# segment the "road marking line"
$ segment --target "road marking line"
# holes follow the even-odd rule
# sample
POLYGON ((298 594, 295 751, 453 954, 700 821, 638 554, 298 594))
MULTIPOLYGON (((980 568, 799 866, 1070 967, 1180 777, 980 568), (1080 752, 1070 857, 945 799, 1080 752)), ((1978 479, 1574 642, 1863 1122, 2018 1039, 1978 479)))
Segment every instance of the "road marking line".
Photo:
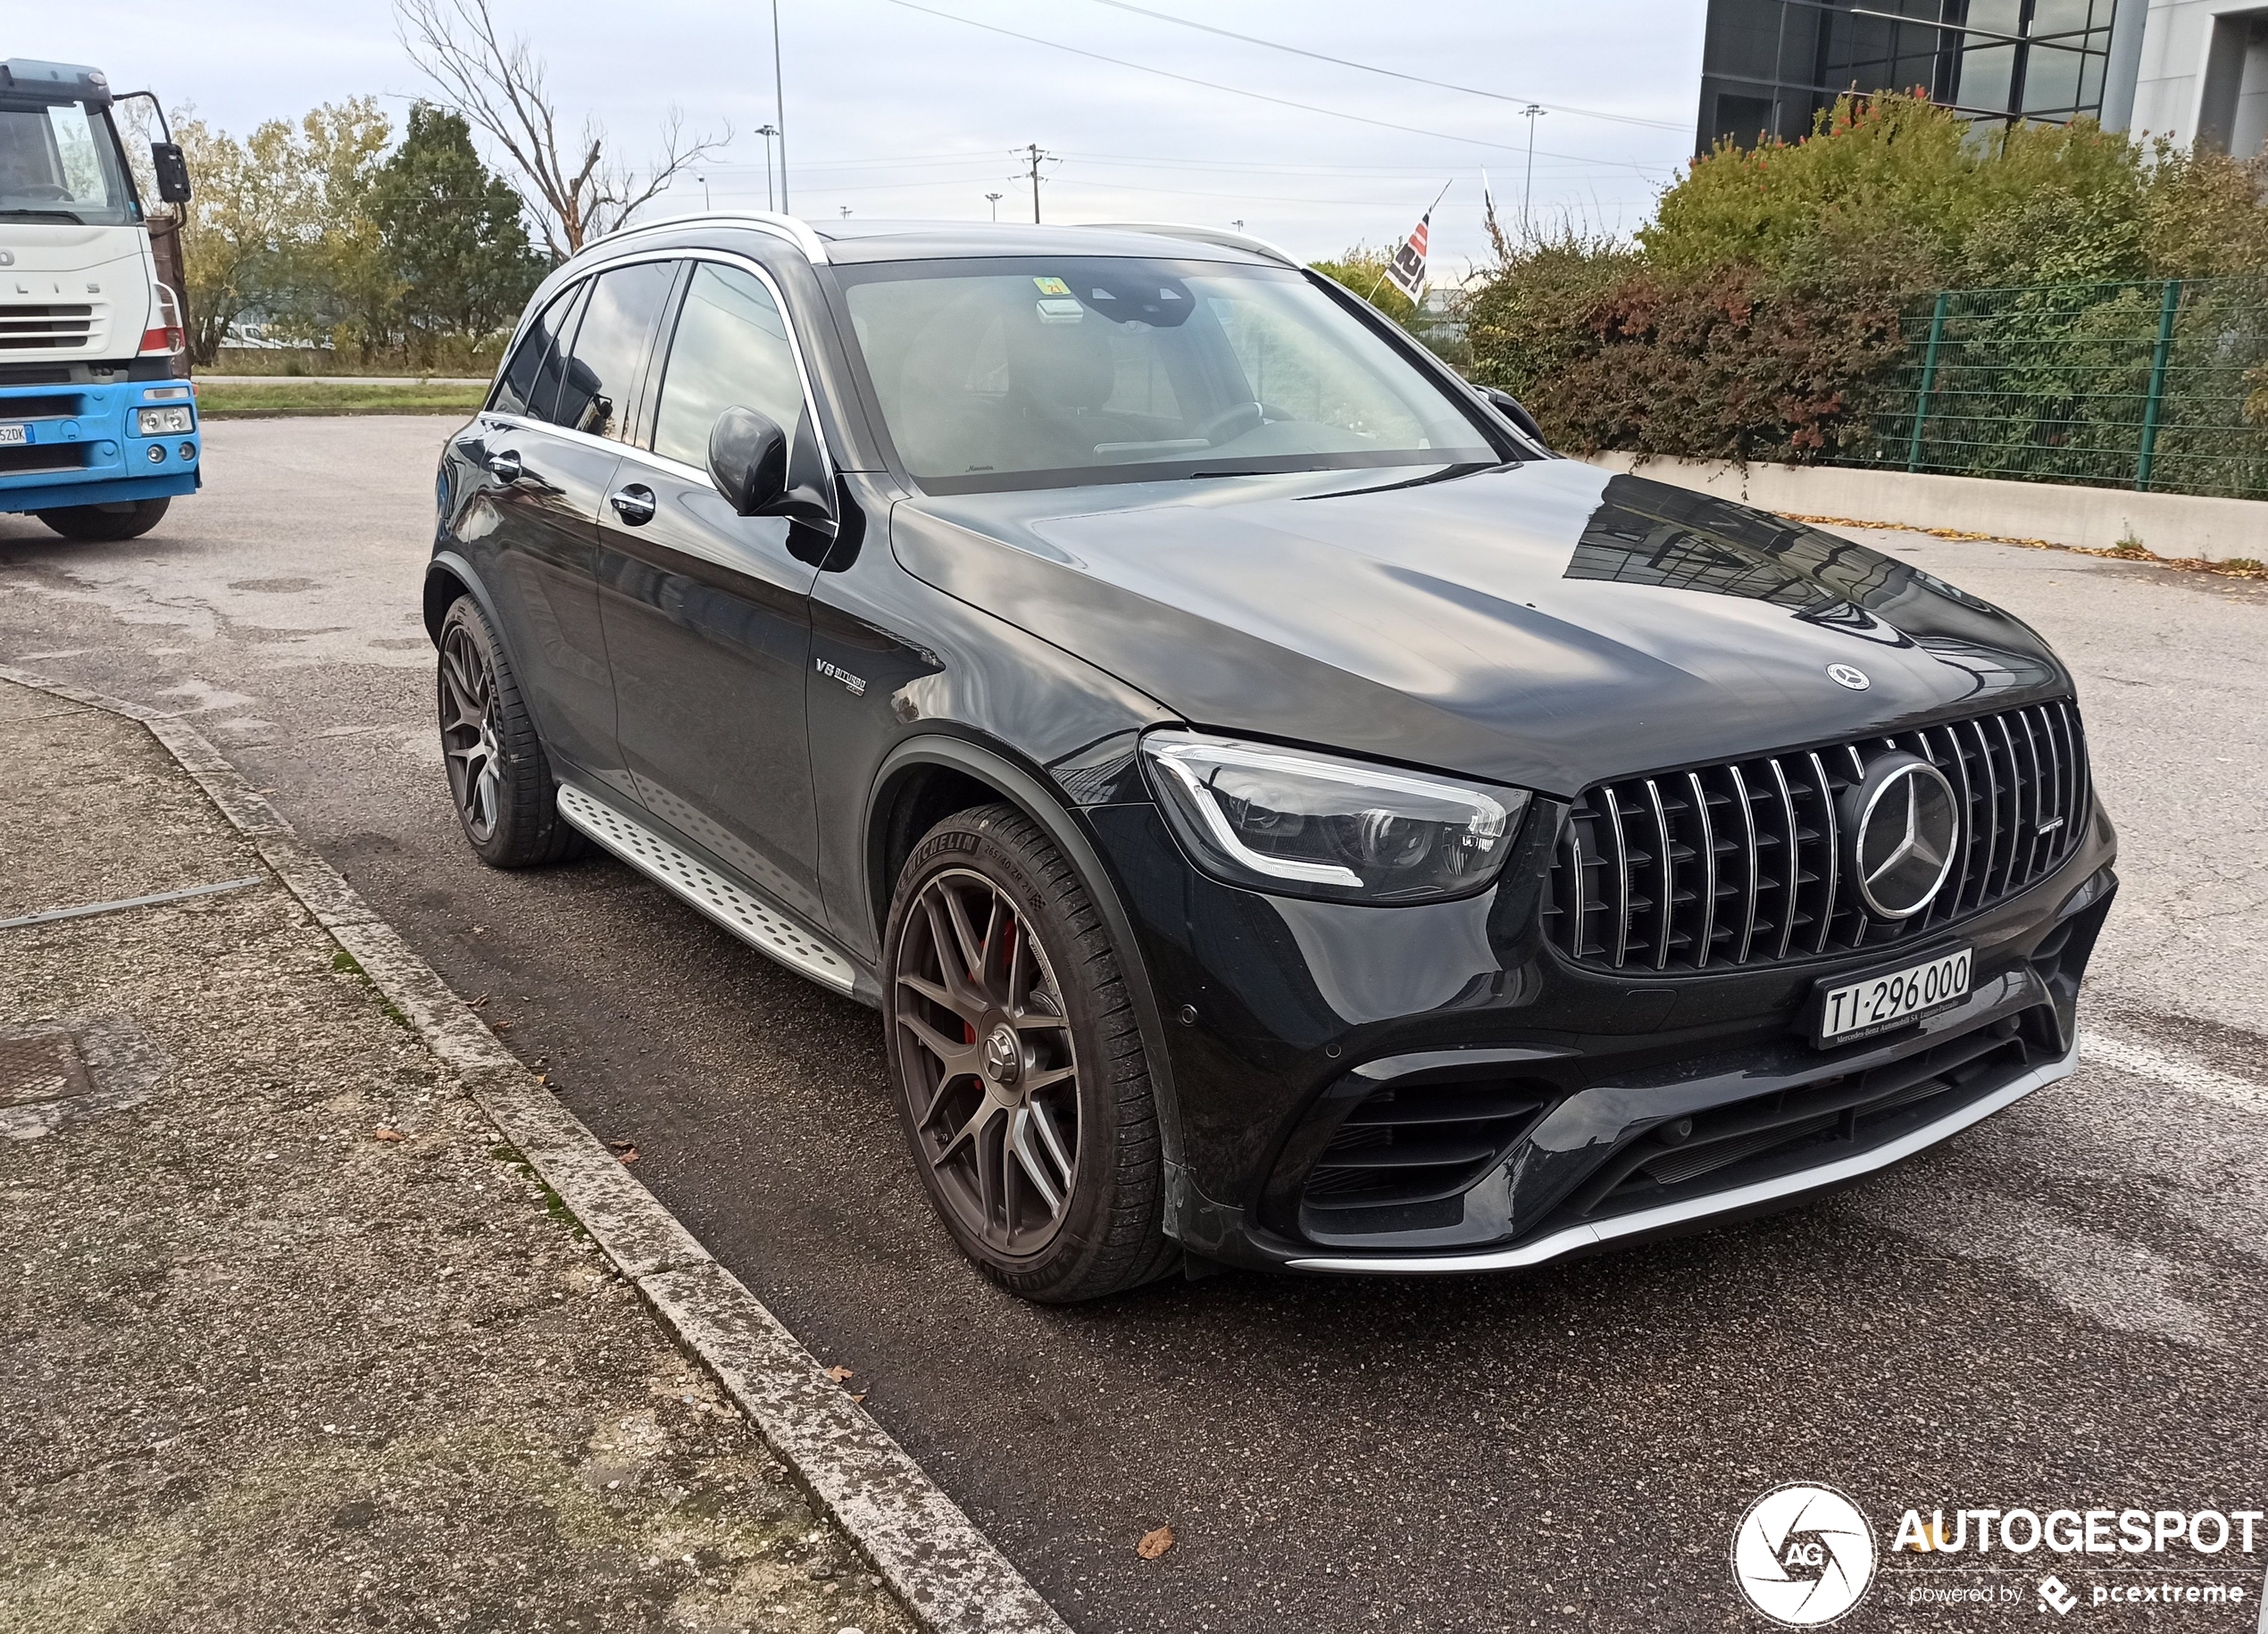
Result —
POLYGON ((57 921, 169 903, 248 888, 263 883, 266 876, 254 876, 129 899, 47 910, 0 921, 0 930, 57 921))
POLYGON ((2085 1058, 2155 1080, 2173 1088, 2247 1112, 2268 1114, 2268 1085, 2243 1079, 2145 1045, 2090 1030, 2082 1033, 2081 1052, 2085 1058))

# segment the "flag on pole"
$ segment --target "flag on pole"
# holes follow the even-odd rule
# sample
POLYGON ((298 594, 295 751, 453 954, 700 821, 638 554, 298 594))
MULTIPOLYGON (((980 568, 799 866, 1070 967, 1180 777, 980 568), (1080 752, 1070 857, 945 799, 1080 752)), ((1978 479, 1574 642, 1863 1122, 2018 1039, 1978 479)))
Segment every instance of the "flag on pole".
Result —
POLYGON ((1429 233, 1430 210, 1429 209, 1394 256, 1386 270, 1386 278, 1414 303, 1420 299, 1426 281, 1429 233))

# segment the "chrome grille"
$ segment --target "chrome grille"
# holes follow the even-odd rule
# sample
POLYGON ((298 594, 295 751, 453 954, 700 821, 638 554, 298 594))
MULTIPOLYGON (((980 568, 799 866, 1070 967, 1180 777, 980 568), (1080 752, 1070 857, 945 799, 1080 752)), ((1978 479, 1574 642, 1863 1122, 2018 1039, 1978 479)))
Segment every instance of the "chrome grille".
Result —
POLYGON ((2075 704, 2064 700, 1828 746, 1593 786, 1575 801, 1555 855, 1545 908, 1547 936, 1565 953, 1584 963, 1625 971, 1696 971, 1764 963, 1909 941, 2025 888, 2059 865, 2078 843, 2092 804, 2084 737, 2075 704), (1872 917, 1839 874, 1839 796, 1864 777, 1869 754, 1905 749, 1935 763, 1956 790, 1964 817, 1955 867, 1928 910, 1897 924, 1872 917))
POLYGON ((95 312, 90 304, 0 304, 0 351, 23 351, 84 347, 91 343, 95 312))

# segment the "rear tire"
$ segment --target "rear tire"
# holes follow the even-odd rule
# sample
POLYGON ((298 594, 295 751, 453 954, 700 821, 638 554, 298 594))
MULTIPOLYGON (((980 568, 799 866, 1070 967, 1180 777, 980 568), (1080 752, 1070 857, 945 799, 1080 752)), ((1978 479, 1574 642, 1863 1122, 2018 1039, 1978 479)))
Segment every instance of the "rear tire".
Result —
POLYGON ((470 844, 484 863, 502 870, 539 866, 588 855, 590 843, 558 813, 556 781, 500 642, 477 603, 468 596, 454 601, 443 619, 438 656, 437 702, 447 778, 456 815, 470 844))
POLYGON ((1133 1002, 1114 946, 1083 880, 1043 830, 1014 806, 998 803, 953 814, 918 844, 901 874, 887 928, 883 963, 886 1043, 907 1144, 933 1205, 959 1246, 992 1280, 1024 1298, 1070 1304, 1120 1293, 1175 1269, 1180 1251, 1163 1232, 1163 1182, 1157 1114, 1133 1002))
POLYGON ((70 539, 90 542, 119 541, 139 537, 154 528, 171 507, 169 496, 136 501, 75 506, 34 513, 50 529, 70 539))

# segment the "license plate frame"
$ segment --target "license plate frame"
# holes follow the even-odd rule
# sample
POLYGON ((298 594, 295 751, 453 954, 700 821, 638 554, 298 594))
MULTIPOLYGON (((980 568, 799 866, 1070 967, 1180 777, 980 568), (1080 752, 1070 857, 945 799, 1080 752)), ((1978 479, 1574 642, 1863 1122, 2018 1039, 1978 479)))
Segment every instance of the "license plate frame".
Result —
POLYGON ((0 423, 0 446, 25 446, 29 445, 31 440, 29 425, 21 423, 0 423))
POLYGON ((1815 1048, 1829 1049, 1883 1035, 1955 1007, 1970 996, 1973 989, 1974 947, 1964 945, 1940 948, 1926 955, 1881 966, 1863 976, 1824 978, 1816 983, 1810 1010, 1810 1035, 1815 1048), (1846 1016, 1865 1016, 1833 1031, 1830 1024, 1846 1016))

